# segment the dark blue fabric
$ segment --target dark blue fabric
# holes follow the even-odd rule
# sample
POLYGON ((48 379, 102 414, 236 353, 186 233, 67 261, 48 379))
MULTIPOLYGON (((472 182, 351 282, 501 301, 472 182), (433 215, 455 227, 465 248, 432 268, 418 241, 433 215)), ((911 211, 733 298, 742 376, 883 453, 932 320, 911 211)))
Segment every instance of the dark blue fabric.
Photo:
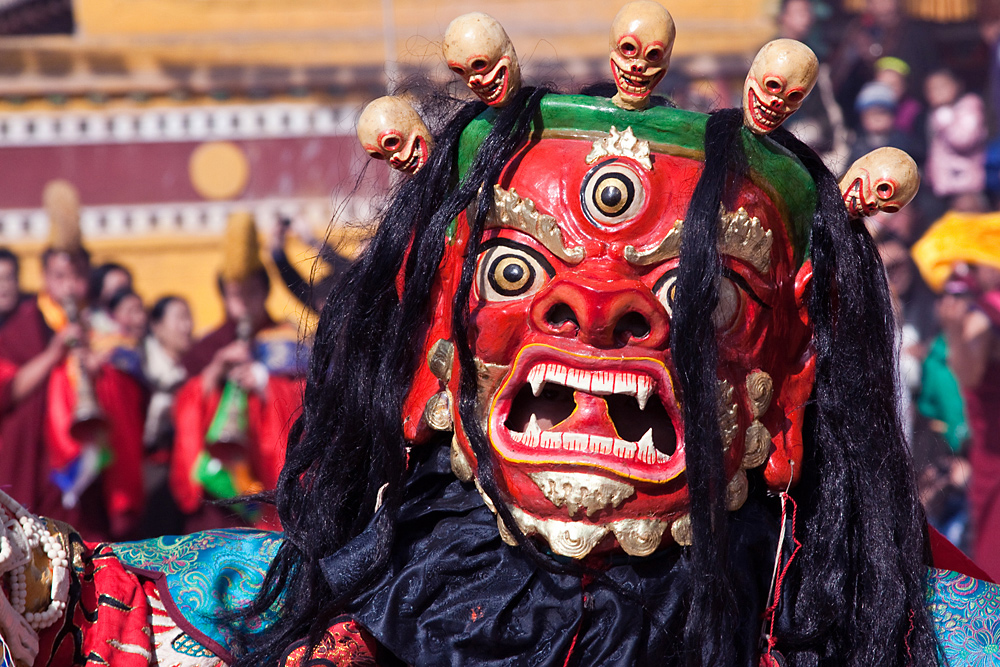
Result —
MULTIPOLYGON (((603 569, 603 579, 553 573, 539 567, 519 549, 511 548, 500 541, 495 517, 487 508, 473 485, 460 483, 451 474, 446 447, 415 466, 400 517, 392 569, 349 609, 350 614, 396 656, 414 667, 454 665, 529 665, 562 667, 576 636, 571 665, 663 665, 676 661, 682 626, 684 593, 689 585, 680 549, 667 549, 649 558, 618 557, 590 564, 603 569)), ((738 572, 732 573, 740 590, 740 608, 763 609, 772 563, 778 523, 760 508, 747 506, 732 518, 732 546, 740 555, 738 572)), ((334 594, 341 590, 359 558, 368 558, 374 548, 374 534, 365 533, 339 552, 321 562, 334 594)), ((757 614, 746 614, 747 622, 739 631, 752 646, 761 627, 757 614)))

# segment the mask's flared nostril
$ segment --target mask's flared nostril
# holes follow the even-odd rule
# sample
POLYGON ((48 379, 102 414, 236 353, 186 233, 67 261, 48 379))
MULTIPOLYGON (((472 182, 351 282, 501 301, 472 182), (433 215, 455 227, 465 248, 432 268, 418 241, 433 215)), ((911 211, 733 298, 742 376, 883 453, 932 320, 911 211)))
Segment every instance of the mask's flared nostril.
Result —
POLYGON ((545 318, 546 323, 554 328, 558 329, 567 323, 572 323, 579 330, 579 322, 575 313, 571 307, 565 303, 557 303, 550 308, 546 313, 545 318))
POLYGON ((615 340, 623 344, 628 343, 630 339, 641 340, 647 337, 651 331, 651 327, 646 317, 639 313, 634 311, 630 311, 621 318, 616 325, 614 331, 615 340))

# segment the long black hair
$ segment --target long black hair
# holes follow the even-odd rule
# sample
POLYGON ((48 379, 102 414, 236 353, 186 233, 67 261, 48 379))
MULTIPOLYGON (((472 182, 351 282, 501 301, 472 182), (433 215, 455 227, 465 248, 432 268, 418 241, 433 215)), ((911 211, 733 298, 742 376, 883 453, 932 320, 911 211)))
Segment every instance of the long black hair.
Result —
MULTIPOLYGON (((388 567, 406 480, 406 454, 401 419, 403 402, 419 360, 418 340, 428 323, 430 290, 452 220, 471 206, 469 243, 453 306, 455 341, 462 378, 458 409, 479 462, 479 482, 526 553, 542 567, 563 573, 584 570, 549 558, 521 534, 501 498, 490 465, 489 444, 475 417, 475 364, 467 336, 469 296, 488 198, 501 170, 524 141, 546 91, 526 88, 493 119, 492 128, 462 180, 455 171, 458 136, 484 108, 480 103, 462 105, 435 139, 436 148, 425 168, 399 188, 369 246, 321 311, 301 416, 291 430, 285 464, 274 496, 287 538, 269 569, 261 593, 242 617, 260 617, 284 596, 287 601, 274 624, 236 645, 236 667, 275 664, 288 645, 306 636, 315 644, 331 620, 368 589, 388 567), (327 584, 320 562, 363 532, 372 533, 374 548, 357 554, 336 592, 327 584), (396 292, 401 267, 403 291, 396 292)), ((778 634, 779 646, 792 665, 881 665, 932 664, 934 653, 933 631, 922 603, 925 538, 895 403, 892 314, 880 261, 863 228, 849 223, 834 179, 810 150, 783 131, 774 138, 798 156, 816 181, 819 199, 810 243, 815 274, 809 312, 816 331, 817 379, 806 435, 808 452, 800 488, 802 554, 795 559, 778 634)), ((756 632, 763 609, 743 606, 739 568, 729 543, 734 515, 725 509, 725 478, 717 413, 718 356, 711 316, 717 302, 721 263, 716 245, 719 202, 730 203, 747 174, 740 111, 724 110, 709 117, 705 135, 705 167, 693 193, 685 223, 671 336, 672 353, 683 403, 693 542, 678 563, 686 572, 686 617, 673 659, 694 667, 756 664, 756 632)), ((778 515, 760 487, 749 500, 778 515)))

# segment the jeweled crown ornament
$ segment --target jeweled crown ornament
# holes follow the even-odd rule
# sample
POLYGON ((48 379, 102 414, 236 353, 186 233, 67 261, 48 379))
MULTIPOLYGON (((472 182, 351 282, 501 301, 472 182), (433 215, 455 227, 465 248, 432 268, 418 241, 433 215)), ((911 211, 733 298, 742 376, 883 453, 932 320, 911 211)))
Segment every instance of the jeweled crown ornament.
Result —
POLYGON ((432 145, 431 134, 418 113, 408 101, 399 96, 385 96, 375 100, 366 107, 359 118, 357 126, 357 136, 367 154, 374 159, 387 160, 391 168, 413 175, 428 161, 432 145))
POLYGON ((913 199, 919 187, 920 181, 919 171, 914 160, 904 151, 890 147, 883 147, 868 153, 853 163, 839 183, 846 207, 851 218, 855 219, 871 215, 877 211, 892 213, 899 210, 913 199))
POLYGON ((611 100, 618 106, 630 110, 640 110, 648 107, 653 88, 663 79, 668 68, 676 33, 675 25, 670 13, 659 4, 650 0, 640 0, 626 4, 613 19, 610 34, 610 67, 618 92, 611 100))
POLYGON ((457 17, 449 25, 444 36, 443 53, 449 69, 463 77, 471 91, 487 104, 493 107, 502 107, 517 93, 521 85, 521 75, 516 52, 507 34, 498 21, 485 13, 474 12, 457 17))
POLYGON ((753 132, 760 135, 768 134, 778 128, 793 113, 798 110, 816 83, 819 65, 817 57, 811 49, 803 43, 790 39, 778 39, 765 44, 757 54, 752 63, 744 85, 743 100, 744 124, 753 132))

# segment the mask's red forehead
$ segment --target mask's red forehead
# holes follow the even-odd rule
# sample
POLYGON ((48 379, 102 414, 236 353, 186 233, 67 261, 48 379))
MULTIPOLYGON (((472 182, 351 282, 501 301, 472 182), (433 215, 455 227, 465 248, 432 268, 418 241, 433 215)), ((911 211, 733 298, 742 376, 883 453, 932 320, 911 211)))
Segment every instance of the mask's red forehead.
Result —
POLYGON ((557 219, 567 245, 615 244, 619 242, 639 246, 659 242, 677 219, 683 219, 703 166, 699 160, 655 154, 651 156, 654 168, 649 170, 633 158, 608 156, 587 163, 592 147, 592 141, 564 139, 546 139, 530 144, 510 162, 500 180, 501 188, 515 190, 521 197, 531 199, 539 210, 557 219), (608 210, 626 203, 629 195, 642 199, 617 219, 600 217, 605 203, 611 204, 608 210), (626 201, 601 201, 600 196, 610 192, 626 201), (628 193, 629 180, 636 189, 628 193))

